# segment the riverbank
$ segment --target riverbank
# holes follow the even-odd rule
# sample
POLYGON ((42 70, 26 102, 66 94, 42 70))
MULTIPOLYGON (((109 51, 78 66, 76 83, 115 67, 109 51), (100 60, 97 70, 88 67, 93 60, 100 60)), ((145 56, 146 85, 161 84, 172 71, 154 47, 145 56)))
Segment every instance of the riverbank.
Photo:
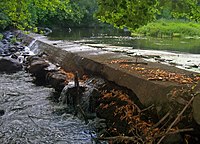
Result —
POLYGON ((199 23, 191 21, 177 20, 173 20, 161 19, 154 22, 152 22, 133 31, 132 35, 139 35, 144 36, 157 37, 161 38, 168 37, 172 38, 175 37, 184 37, 199 38, 200 36, 200 27, 199 23))

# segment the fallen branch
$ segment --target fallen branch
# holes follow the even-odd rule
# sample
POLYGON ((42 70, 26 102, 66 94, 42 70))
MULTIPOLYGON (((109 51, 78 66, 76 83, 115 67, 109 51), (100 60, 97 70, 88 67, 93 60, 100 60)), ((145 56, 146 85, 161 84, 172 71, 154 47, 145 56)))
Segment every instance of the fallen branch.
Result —
POLYGON ((187 129, 180 129, 170 132, 162 134, 157 135, 154 137, 155 139, 161 137, 169 135, 171 135, 184 132, 190 132, 195 130, 193 128, 189 128, 187 129))
POLYGON ((154 104, 152 104, 152 105, 146 108, 141 110, 140 113, 144 112, 154 107, 154 104))
POLYGON ((161 121, 159 121, 154 125, 153 126, 151 129, 151 130, 157 127, 170 115, 171 111, 170 111, 166 114, 165 115, 162 119, 159 120, 161 121))
POLYGON ((78 104, 77 107, 82 115, 85 121, 85 124, 88 124, 89 122, 87 116, 81 106, 78 104))
POLYGON ((135 143, 136 143, 140 142, 138 141, 143 142, 141 138, 134 137, 122 136, 116 136, 112 137, 99 137, 98 140, 108 140, 121 141, 131 141, 135 143))
POLYGON ((161 137, 161 138, 158 142, 157 144, 160 144, 165 137, 167 133, 169 133, 170 130, 174 125, 180 118, 181 116, 188 107, 192 102, 194 98, 194 96, 192 96, 192 98, 190 100, 187 104, 186 106, 185 104, 185 106, 181 112, 180 112, 176 118, 171 124, 168 128, 166 132, 165 131, 165 135, 161 137))

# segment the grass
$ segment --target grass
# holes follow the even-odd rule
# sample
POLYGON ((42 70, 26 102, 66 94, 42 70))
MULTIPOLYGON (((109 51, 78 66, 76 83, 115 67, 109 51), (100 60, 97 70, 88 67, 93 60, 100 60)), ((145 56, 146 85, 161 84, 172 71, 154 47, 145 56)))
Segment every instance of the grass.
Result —
POLYGON ((3 38, 3 34, 0 33, 0 40, 4 39, 3 38))
POLYGON ((189 37, 200 37, 200 24, 195 22, 180 20, 171 20, 161 19, 154 22, 148 24, 144 26, 139 28, 132 32, 132 35, 148 36, 155 37, 189 37))

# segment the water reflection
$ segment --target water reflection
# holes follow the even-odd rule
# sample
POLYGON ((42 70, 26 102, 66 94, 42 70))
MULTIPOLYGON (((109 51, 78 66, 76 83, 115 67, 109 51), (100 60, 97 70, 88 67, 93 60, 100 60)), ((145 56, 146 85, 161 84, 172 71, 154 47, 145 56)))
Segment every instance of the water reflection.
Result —
POLYGON ((108 44, 110 45, 132 47, 133 49, 156 50, 160 50, 175 51, 191 53, 196 54, 200 54, 200 41, 199 39, 189 38, 150 38, 134 37, 130 37, 130 32, 128 32, 111 28, 97 28, 93 29, 89 28, 71 28, 71 31, 68 31, 68 29, 64 30, 54 30, 52 34, 50 36, 49 34, 49 39, 54 40, 74 40, 85 43, 102 44, 108 44))
POLYGON ((14 74, 10 75, 4 74, 0 74, 0 109, 5 111, 4 115, 0 116, 0 143, 3 144, 19 143, 21 144, 26 143, 45 144, 57 144, 55 143, 64 144, 92 144, 90 133, 89 134, 90 129, 82 123, 82 121, 68 114, 64 115, 58 115, 54 113, 55 109, 52 103, 47 99, 53 91, 53 89, 40 86, 35 86, 32 82, 32 78, 28 74, 23 72, 21 72, 14 74))

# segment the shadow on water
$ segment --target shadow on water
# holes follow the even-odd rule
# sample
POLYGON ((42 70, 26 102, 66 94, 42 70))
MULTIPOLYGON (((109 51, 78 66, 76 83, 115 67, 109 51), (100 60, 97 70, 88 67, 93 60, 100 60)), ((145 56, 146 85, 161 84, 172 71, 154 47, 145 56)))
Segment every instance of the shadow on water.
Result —
POLYGON ((21 143, 19 144, 28 143, 44 143, 53 144, 57 143, 62 144, 92 144, 90 131, 92 130, 80 120, 72 115, 68 114, 58 115, 60 114, 55 113, 55 104, 47 98, 54 92, 52 88, 49 88, 41 86, 37 86, 32 83, 32 78, 27 73, 23 72, 19 72, 11 75, 5 74, 0 74, 0 110, 4 111, 0 117, 0 144, 21 143))
POLYGON ((75 40, 83 43, 102 44, 107 44, 117 46, 127 47, 131 47, 134 49, 155 50, 161 50, 174 51, 185 52, 189 53, 200 54, 200 43, 199 39, 189 38, 152 38, 136 37, 132 37, 130 36, 130 32, 125 31, 111 28, 93 28, 95 29, 89 28, 71 28, 70 30, 68 29, 53 30, 53 33, 48 36, 50 40, 71 40, 75 41, 75 40))

